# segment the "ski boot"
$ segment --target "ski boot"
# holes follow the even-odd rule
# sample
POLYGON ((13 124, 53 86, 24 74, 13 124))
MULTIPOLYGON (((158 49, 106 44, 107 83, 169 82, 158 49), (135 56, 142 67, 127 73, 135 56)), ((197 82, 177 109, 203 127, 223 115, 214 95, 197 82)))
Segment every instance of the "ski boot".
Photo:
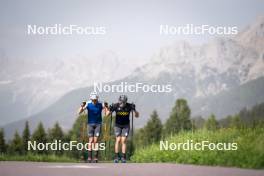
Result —
POLYGON ((126 163, 126 159, 122 157, 121 159, 121 163, 126 163))
POLYGON ((119 163, 119 159, 117 158, 115 158, 114 161, 114 163, 119 163))
POLYGON ((98 159, 96 158, 94 158, 93 161, 93 163, 98 163, 98 159))

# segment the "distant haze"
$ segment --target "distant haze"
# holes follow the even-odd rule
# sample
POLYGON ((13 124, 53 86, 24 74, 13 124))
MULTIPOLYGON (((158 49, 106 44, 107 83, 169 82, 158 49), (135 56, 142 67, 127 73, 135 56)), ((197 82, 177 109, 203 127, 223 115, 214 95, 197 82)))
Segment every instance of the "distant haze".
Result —
MULTIPOLYGON (((205 0, 201 1, 189 0, 181 1, 177 0, 157 1, 143 0, 125 1, 120 0, 74 1, 50 0, 39 2, 32 0, 21 1, 3 0, 0 3, 0 101, 1 125, 16 121, 28 117, 32 117, 51 105, 71 91, 90 86, 94 82, 110 82, 123 79, 132 74, 139 73, 137 79, 145 76, 159 76, 164 72, 171 71, 176 74, 177 69, 191 70, 192 65, 196 68, 204 62, 211 63, 213 71, 217 65, 224 73, 230 66, 237 68, 229 72, 235 74, 240 68, 245 75, 236 75, 236 86, 261 76, 263 67, 261 55, 263 39, 259 37, 262 33, 263 20, 259 20, 255 27, 245 32, 240 32, 248 25, 255 21, 259 15, 263 15, 264 9, 264 1, 258 0, 229 0, 215 1, 205 0), (218 26, 236 26, 241 36, 177 35, 160 35, 160 25, 183 26, 187 24, 218 26), (27 35, 27 25, 50 26, 57 24, 64 26, 77 25, 82 27, 91 26, 104 26, 106 31, 106 35, 27 35), (233 63, 232 58, 243 61, 244 65, 233 63), (191 63, 183 67, 180 61, 187 62, 187 58, 191 63), (15 111, 9 110, 16 106, 15 111), (252 48, 258 50, 251 52, 252 48), (253 65, 247 65, 248 61, 253 65), (241 56, 242 50, 245 54, 241 56), (255 59, 260 63, 255 63, 255 59), (251 73, 247 74, 248 69, 251 73)), ((225 89, 226 80, 221 84, 216 81, 219 79, 208 79, 203 90, 208 93, 207 88, 217 93, 225 89), (215 90, 213 86, 208 85, 213 84, 219 89, 215 90)), ((88 97, 89 93, 86 89, 82 93, 80 102, 88 97)), ((179 78, 189 74, 182 72, 179 78)), ((162 81, 168 81, 166 73, 162 81)), ((171 78, 176 79, 176 75, 172 74, 171 78)), ((186 91, 187 84, 182 91, 186 91)), ((176 86, 179 81, 174 81, 176 86)), ((215 76, 213 73, 208 76, 215 76)), ((208 73, 203 71, 198 73, 208 73)), ((198 92, 199 95, 204 93, 198 92)))
POLYGON ((130 59, 132 64, 133 59, 137 58, 144 59, 148 59, 152 54, 156 50, 162 46, 170 44, 176 40, 187 40, 192 43, 200 43, 206 41, 211 37, 206 35, 196 36, 159 36, 159 24, 178 25, 183 25, 189 23, 199 25, 204 24, 213 25, 232 26, 236 25, 240 30, 252 21, 264 11, 264 1, 258 0, 227 0, 215 1, 205 0, 201 1, 191 0, 179 1, 181 0, 155 1, 142 1, 138 0, 134 1, 90 1, 76 1, 50 0, 39 2, 32 0, 21 1, 3 0, 0 6, 0 52, 4 52, 7 56, 16 58, 20 57, 29 59, 36 58, 50 58, 55 59, 59 57, 66 58, 73 58, 79 56, 87 56, 92 57, 108 50, 116 52, 121 57, 130 59), (26 28, 27 24, 46 25, 58 24, 67 25, 73 24, 83 26, 93 25, 106 27, 107 35, 101 36, 26 36, 26 28))

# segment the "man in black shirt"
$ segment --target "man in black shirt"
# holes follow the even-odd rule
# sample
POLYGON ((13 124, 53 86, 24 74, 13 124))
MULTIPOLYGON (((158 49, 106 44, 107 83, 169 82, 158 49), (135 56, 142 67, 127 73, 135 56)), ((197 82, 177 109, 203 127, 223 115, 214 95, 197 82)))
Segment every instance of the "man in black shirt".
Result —
POLYGON ((123 164, 124 163, 126 162, 126 141, 129 134, 130 128, 130 122, 129 115, 130 117, 130 112, 135 112, 135 117, 139 117, 139 113, 136 111, 135 106, 134 104, 128 103, 127 102, 127 96, 125 95, 121 95, 118 100, 118 103, 112 104, 109 109, 110 110, 109 113, 115 112, 116 113, 115 128, 115 134, 116 138, 115 147, 115 157, 114 162, 117 163, 118 163, 119 159, 119 145, 121 142, 122 146, 122 156, 121 160, 123 164))

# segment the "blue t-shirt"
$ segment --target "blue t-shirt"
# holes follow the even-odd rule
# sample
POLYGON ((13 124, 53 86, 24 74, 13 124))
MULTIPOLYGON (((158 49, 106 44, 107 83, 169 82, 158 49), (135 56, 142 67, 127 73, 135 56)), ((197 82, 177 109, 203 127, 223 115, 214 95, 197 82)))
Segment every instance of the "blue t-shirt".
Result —
POLYGON ((95 104, 93 104, 90 100, 88 103, 87 101, 86 108, 88 112, 87 115, 88 113, 88 124, 101 124, 102 122, 102 111, 103 107, 102 103, 98 102, 95 104))

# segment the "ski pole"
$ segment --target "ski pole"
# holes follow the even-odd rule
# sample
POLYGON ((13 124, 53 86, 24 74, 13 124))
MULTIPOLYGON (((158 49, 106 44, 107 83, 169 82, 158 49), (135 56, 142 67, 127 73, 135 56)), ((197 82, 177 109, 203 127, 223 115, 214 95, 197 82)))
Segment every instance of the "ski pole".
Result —
MULTIPOLYGON (((80 125, 80 134, 79 138, 82 143, 85 144, 86 140, 85 139, 85 132, 86 124, 84 120, 80 125)), ((83 149, 82 152, 82 159, 85 161, 86 160, 85 155, 85 149, 83 149)), ((82 118, 81 116, 80 118, 82 118)))
MULTIPOLYGON (((82 120, 82 114, 84 114, 84 111, 79 114, 79 118, 81 118, 80 121, 81 119, 80 128, 79 139, 84 145, 85 141, 85 125, 86 125, 85 121, 82 120)), ((83 149, 82 152, 81 157, 84 161, 86 160, 85 157, 85 149, 83 149)), ((83 109, 84 105, 85 107, 86 101, 83 101, 81 106, 83 109)))
MULTIPOLYGON (((107 144, 107 133, 106 135, 107 129, 107 120, 105 120, 104 123, 104 133, 105 131, 104 138, 104 142, 106 146, 107 144)), ((107 157, 106 152, 108 151, 104 150, 104 157, 106 161, 107 159, 107 157)), ((104 108, 109 108, 108 107, 108 103, 106 102, 104 102, 104 108)), ((104 117, 106 117, 107 113, 106 114, 106 109, 104 111, 104 117)))
POLYGON ((132 124, 131 122, 132 130, 131 128, 132 140, 133 138, 134 125, 133 120, 134 122, 134 114, 132 109, 132 122, 131 120, 132 124))
POLYGON ((111 111, 110 120, 110 128, 109 135, 111 136, 112 123, 112 113, 111 111))
POLYGON ((111 145, 111 137, 112 123, 112 113, 111 111, 110 118, 110 123, 109 136, 109 141, 108 145, 109 151, 109 155, 111 153, 110 149, 111 145))
POLYGON ((132 116, 131 123, 132 128, 131 129, 131 140, 130 145, 131 143, 130 150, 130 157, 131 157, 133 150, 133 138, 134 124, 134 118, 133 109, 131 112, 132 116))

